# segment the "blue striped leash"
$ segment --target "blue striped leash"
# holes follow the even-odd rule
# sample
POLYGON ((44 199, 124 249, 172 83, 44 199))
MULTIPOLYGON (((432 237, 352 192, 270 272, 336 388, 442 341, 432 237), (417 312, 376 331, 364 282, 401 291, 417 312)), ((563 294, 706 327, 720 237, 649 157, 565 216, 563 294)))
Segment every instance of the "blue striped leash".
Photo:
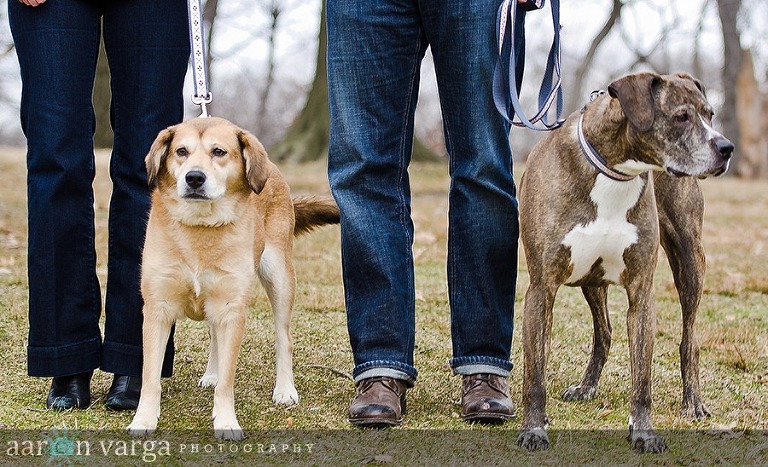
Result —
POLYGON ((511 125, 528 128, 539 131, 548 131, 560 127, 564 121, 561 117, 563 104, 560 70, 560 29, 559 0, 550 0, 554 32, 552 44, 549 52, 547 64, 539 91, 539 108, 531 119, 527 118, 518 99, 523 77, 525 54, 524 22, 527 11, 544 8, 545 0, 529 0, 519 5, 517 0, 504 0, 499 7, 497 14, 496 31, 498 50, 498 60, 494 71, 493 92, 494 101, 497 109, 511 125), (548 118, 549 109, 556 101, 556 114, 554 122, 550 122, 548 118), (519 120, 515 121, 515 115, 519 120))

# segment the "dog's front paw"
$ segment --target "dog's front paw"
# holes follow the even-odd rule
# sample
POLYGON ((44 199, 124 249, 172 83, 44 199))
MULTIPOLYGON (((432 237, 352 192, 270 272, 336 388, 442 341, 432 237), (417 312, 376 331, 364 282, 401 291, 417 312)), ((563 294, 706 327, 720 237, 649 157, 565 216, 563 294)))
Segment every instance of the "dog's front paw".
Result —
POLYGON ((140 419, 138 417, 134 417, 133 421, 129 424, 126 430, 131 436, 143 436, 151 434, 156 431, 157 425, 157 419, 154 420, 140 419))
POLYGON ((243 430, 238 425, 234 427, 214 428, 215 435, 218 440, 239 441, 245 439, 245 434, 243 430))
POLYGON ((701 420, 711 416, 711 414, 698 397, 683 400, 681 412, 684 417, 694 420, 701 420))
POLYGON ((214 421, 214 432, 217 439, 222 440, 240 441, 245 438, 245 433, 235 418, 230 420, 214 421))
POLYGON ((205 373, 200 379, 198 383, 200 387, 208 388, 209 387, 215 387, 218 382, 218 378, 217 374, 213 374, 205 373))
POLYGON ((667 444, 651 430, 633 430, 630 435, 630 442, 635 450, 642 453, 664 453, 667 449, 667 444))
POLYGON ((564 391, 562 398, 566 401, 577 401, 588 400, 594 398, 597 394, 597 386, 573 385, 564 391))
POLYGON ((273 395, 272 398, 274 403, 280 405, 292 406, 293 405, 298 404, 300 398, 297 391, 293 385, 288 386, 290 387, 283 387, 283 388, 276 386, 273 391, 273 395))
POLYGON ((545 429, 541 428, 534 428, 532 429, 525 429, 521 431, 517 439, 517 445, 529 451, 545 450, 549 448, 549 440, 545 429))

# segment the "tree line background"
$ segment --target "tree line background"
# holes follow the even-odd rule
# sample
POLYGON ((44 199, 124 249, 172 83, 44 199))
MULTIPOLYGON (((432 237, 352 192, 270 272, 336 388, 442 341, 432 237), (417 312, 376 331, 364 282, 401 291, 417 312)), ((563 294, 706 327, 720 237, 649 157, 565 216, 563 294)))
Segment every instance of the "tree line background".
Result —
MULTIPOLYGON (((581 0, 561 2, 562 69, 566 115, 582 106, 592 90, 606 87, 610 81, 627 73, 645 70, 666 73, 685 71, 701 79, 707 87, 709 100, 716 106, 716 126, 738 146, 731 174, 742 177, 768 178, 768 0, 690 0, 674 2, 663 0, 581 0)), ((269 149, 270 156, 277 161, 308 161, 326 157, 328 136, 327 92, 325 54, 324 0, 206 0, 204 7, 209 53, 209 77, 213 100, 209 108, 211 114, 229 119, 257 135, 269 149)), ((7 6, 4 1, 0 7, 0 146, 21 146, 24 141, 18 123, 19 81, 17 63, 7 20, 7 6)), ((445 159, 439 103, 429 52, 423 65, 414 159, 445 159)), ((551 40, 552 23, 547 9, 528 15, 526 77, 522 102, 533 104, 551 40)), ((94 92, 94 106, 97 117, 96 147, 108 147, 112 144, 109 123, 109 72, 102 49, 94 92)), ((541 134, 527 130, 513 129, 510 140, 517 159, 524 159, 541 134)), ((200 111, 188 103, 188 117, 195 117, 200 111)), ((184 95, 192 95, 191 83, 184 95)))

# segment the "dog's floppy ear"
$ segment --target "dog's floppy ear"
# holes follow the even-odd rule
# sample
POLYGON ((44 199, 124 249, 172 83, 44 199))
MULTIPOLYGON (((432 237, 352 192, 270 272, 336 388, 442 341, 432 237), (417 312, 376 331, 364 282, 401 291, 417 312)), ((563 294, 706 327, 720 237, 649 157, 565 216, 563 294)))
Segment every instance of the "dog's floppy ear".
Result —
POLYGON ((168 127, 160 132, 152 144, 148 153, 145 159, 149 186, 151 187, 156 185, 158 175, 163 166, 168 155, 169 146, 174 136, 174 127, 168 127))
POLYGON ((652 73, 639 73, 632 75, 626 76, 614 81, 609 85, 608 90, 610 96, 619 100, 622 110, 632 125, 640 131, 643 132, 650 130, 655 118, 655 113, 654 98, 653 94, 654 88, 660 84, 662 80, 662 76, 652 73))
POLYGON ((259 194, 262 190, 269 176, 268 159, 265 149, 258 139, 252 133, 245 131, 238 132, 238 138, 245 167, 245 174, 248 184, 255 193, 259 194))

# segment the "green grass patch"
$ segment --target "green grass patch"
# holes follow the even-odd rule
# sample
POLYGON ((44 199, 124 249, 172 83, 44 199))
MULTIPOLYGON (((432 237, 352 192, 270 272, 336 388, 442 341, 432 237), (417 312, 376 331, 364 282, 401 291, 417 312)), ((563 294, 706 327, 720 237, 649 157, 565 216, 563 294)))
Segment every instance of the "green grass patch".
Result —
MULTIPOLYGON (((384 431, 352 430, 345 415, 355 390, 349 376, 353 365, 346 326, 338 228, 326 228, 296 240, 295 261, 298 281, 293 326, 296 383, 302 402, 293 408, 276 407, 270 402, 275 373, 272 317, 265 294, 260 290, 250 311, 236 379, 236 411, 249 438, 238 443, 217 443, 211 432, 212 390, 196 386, 205 368, 208 341, 206 325, 186 320, 177 325, 175 375, 163 381, 162 411, 158 433, 135 449, 141 454, 120 456, 112 449, 108 462, 133 464, 145 461, 141 453, 154 449, 155 461, 170 465, 223 463, 320 465, 401 464, 547 465, 568 464, 696 465, 700 464, 763 465, 768 461, 768 272, 768 183, 727 178, 702 181, 707 203, 704 238, 708 261, 705 292, 697 320, 703 397, 713 417, 695 423, 680 415, 681 386, 678 350, 681 325, 680 310, 669 267, 662 255, 655 279, 658 304, 657 332, 653 370, 654 423, 671 447, 663 456, 634 454, 626 440, 630 387, 624 292, 614 287, 608 298, 614 332, 610 358, 603 373, 598 396, 589 402, 565 403, 561 391, 579 380, 589 356, 592 337, 591 315, 578 289, 561 288, 556 303, 547 383, 551 450, 530 455, 515 446, 520 419, 499 427, 468 426, 459 419, 459 381, 446 366, 451 354, 449 313, 445 277, 448 175, 443 165, 419 165, 412 169, 417 309, 416 364, 421 375, 408 396, 408 410, 403 427, 384 431), (314 450, 276 452, 285 445, 314 445, 314 450), (168 441, 170 456, 159 455, 161 441, 168 441), (215 452, 199 452, 210 444, 215 452), (276 444, 275 452, 262 452, 276 444)), ((0 343, 3 368, 0 378, 0 465, 11 459, 22 463, 99 461, 100 457, 54 456, 50 448, 42 456, 12 456, 6 451, 25 436, 32 441, 48 440, 52 434, 71 441, 90 442, 94 453, 100 441, 132 443, 122 432, 133 414, 108 412, 102 404, 112 376, 96 371, 93 382, 93 405, 84 411, 52 412, 43 407, 50 380, 26 376, 27 309, 25 164, 21 150, 0 150, 0 343)), ((106 221, 110 187, 107 175, 108 155, 98 153, 96 189, 98 272, 103 287, 106 283, 106 221)), ((521 250, 512 361, 516 365, 510 380, 513 400, 520 408, 522 364, 521 344, 522 298, 529 279, 521 250)), ((295 194, 329 193, 324 164, 282 166, 295 194)))

